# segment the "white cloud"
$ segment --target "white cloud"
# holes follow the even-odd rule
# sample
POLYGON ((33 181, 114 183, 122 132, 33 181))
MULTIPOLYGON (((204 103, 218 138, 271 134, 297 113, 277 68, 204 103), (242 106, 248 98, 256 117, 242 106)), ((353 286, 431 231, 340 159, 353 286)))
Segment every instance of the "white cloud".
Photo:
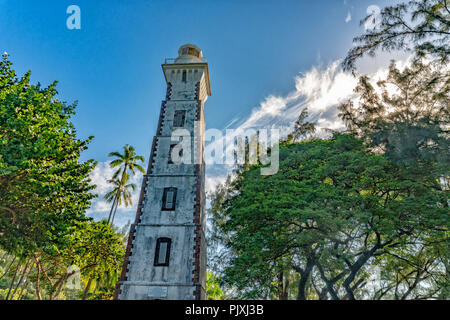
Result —
MULTIPOLYGON (((295 88, 290 93, 285 96, 268 95, 257 107, 253 109, 248 117, 239 121, 233 120, 233 128, 239 131, 243 131, 250 128, 259 129, 275 127, 281 129, 281 133, 286 135, 293 127, 295 121, 302 110, 306 107, 309 113, 309 121, 315 122, 318 129, 344 129, 344 124, 338 117, 338 112, 337 107, 342 103, 350 99, 356 99, 354 91, 359 79, 348 72, 344 72, 340 66, 341 61, 337 60, 324 67, 320 65, 312 67, 309 71, 299 74, 294 78, 295 88)), ((388 70, 387 66, 377 68, 376 71, 368 75, 374 84, 379 80, 386 77, 388 70)), ((402 68, 411 62, 407 59, 398 61, 398 66, 402 68)))
MULTIPOLYGON (((96 185, 96 189, 92 191, 99 196, 93 200, 90 209, 85 213, 97 220, 107 218, 112 204, 107 202, 104 197, 108 192, 112 190, 112 185, 107 181, 112 178, 112 176, 116 169, 117 168, 110 168, 109 162, 99 162, 96 167, 90 174, 91 183, 96 185)), ((136 186, 136 190, 132 192, 132 200, 133 206, 131 207, 119 206, 116 215, 115 224, 119 225, 123 225, 129 220, 134 218, 142 181, 142 172, 137 171, 135 175, 130 178, 129 183, 134 183, 136 186)))
POLYGON ((109 166, 109 162, 99 162, 92 172, 90 174, 91 183, 96 185, 96 193, 105 194, 108 192, 111 187, 111 185, 107 182, 112 176, 115 170, 109 166))
POLYGON ((225 182, 226 178, 226 174, 221 174, 223 175, 206 175, 205 182, 205 190, 207 194, 209 194, 214 191, 217 186, 217 185, 222 184, 225 182))
POLYGON ((347 23, 351 21, 352 19, 352 17, 350 11, 348 11, 345 21, 347 23))
MULTIPOLYGON (((337 115, 338 113, 337 106, 353 96, 353 90, 357 83, 357 79, 340 68, 340 61, 335 61, 324 68, 320 66, 311 68, 308 72, 298 74, 294 80, 295 86, 293 90, 285 96, 268 95, 261 103, 250 112, 249 116, 240 120, 234 119, 225 129, 231 128, 239 132, 251 129, 259 130, 263 129, 278 128, 282 136, 286 136, 292 130, 295 121, 302 110, 307 106, 309 113, 309 120, 315 122, 319 134, 324 134, 320 129, 328 128, 335 130, 343 129, 344 125, 337 115)), ((206 188, 208 192, 213 191, 217 184, 225 181, 227 174, 231 172, 232 166, 226 165, 207 165, 206 176, 206 188)), ((211 142, 225 145, 224 137, 222 140, 211 142)), ((225 146, 226 149, 233 146, 225 146)))
POLYGON ((295 77, 295 89, 285 96, 278 96, 270 95, 262 101, 258 107, 253 110, 248 118, 235 125, 235 129, 242 130, 250 128, 260 129, 274 126, 282 129, 282 133, 287 134, 292 127, 296 119, 302 110, 307 106, 310 116, 310 120, 317 122, 317 128, 330 128, 334 129, 343 128, 343 123, 338 119, 336 107, 342 102, 350 98, 353 94, 353 90, 357 82, 357 78, 353 77, 350 73, 344 72, 340 67, 340 61, 335 61, 324 68, 320 67, 314 67, 306 73, 301 73, 295 77))
MULTIPOLYGON (((338 105, 350 99, 357 103, 354 89, 358 82, 358 78, 349 73, 342 70, 340 66, 341 61, 337 60, 324 67, 320 65, 314 66, 307 72, 301 73, 294 78, 295 88, 285 96, 268 95, 261 103, 250 112, 249 116, 240 120, 235 118, 228 124, 226 128, 234 129, 238 132, 243 132, 248 129, 253 129, 257 130, 273 128, 279 128, 282 136, 286 136, 293 128, 294 123, 301 111, 307 106, 309 114, 308 121, 316 122, 317 133, 320 137, 328 134, 324 129, 340 130, 345 128, 344 124, 338 116, 338 105)), ((232 166, 222 165, 207 165, 207 188, 209 192, 213 191, 216 185, 224 181, 227 174, 231 172, 232 166)), ((379 80, 386 77, 389 68, 385 66, 377 68, 375 72, 368 75, 374 84, 379 80)), ((399 61, 401 67, 409 63, 407 58, 399 61)), ((224 143, 224 139, 211 143, 224 143)))

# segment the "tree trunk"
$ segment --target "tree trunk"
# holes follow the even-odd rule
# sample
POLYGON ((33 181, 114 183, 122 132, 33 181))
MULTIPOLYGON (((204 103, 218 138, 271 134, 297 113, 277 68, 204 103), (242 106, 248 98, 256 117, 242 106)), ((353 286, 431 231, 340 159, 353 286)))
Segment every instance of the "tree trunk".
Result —
POLYGON ((93 292, 93 294, 94 296, 98 287, 98 280, 95 281, 95 286, 93 292))
POLYGON ((22 300, 21 299, 23 295, 25 289, 26 290, 28 286, 29 282, 29 278, 32 270, 33 268, 33 263, 30 267, 30 268, 27 274, 26 279, 22 287, 21 286, 21 291, 20 291, 18 300, 22 300))
MULTIPOLYGON (((119 191, 116 198, 117 199, 116 204, 116 208, 114 209, 114 213, 111 222, 111 227, 113 224, 116 213, 119 201, 121 195, 120 191, 119 191)), ((127 169, 128 166, 127 163, 125 163, 121 179, 121 183, 125 186, 125 176, 127 169)))
POLYGON ((314 266, 314 263, 312 259, 308 259, 304 270, 298 269, 299 272, 301 277, 299 282, 297 300, 306 300, 306 288, 307 282, 314 266))
POLYGON ((4 273, 0 278, 1 279, 6 275, 11 267, 15 261, 17 257, 14 256, 13 260, 11 262, 8 267, 7 267, 5 272, 4 273))
POLYGON ((17 284, 12 294, 12 300, 15 294, 22 282, 25 276, 26 272, 28 269, 29 264, 31 259, 29 258, 26 263, 25 267, 24 268, 17 284))
POLYGON ((125 163, 124 168, 122 174, 121 180, 123 184, 124 185, 125 185, 125 181, 124 180, 128 165, 129 164, 125 163))
POLYGON ((65 274, 61 279, 59 283, 57 285, 57 289, 54 296, 53 295, 53 300, 56 300, 60 293, 62 289, 62 288, 66 281, 68 277, 67 278, 67 274, 65 274))
POLYGON ((288 300, 289 286, 290 282, 288 277, 285 277, 284 281, 283 292, 283 300, 288 300))
POLYGON ((317 264, 317 267, 319 271, 321 277, 324 282, 325 282, 327 291, 330 295, 333 300, 340 300, 333 286, 336 281, 340 279, 343 275, 342 271, 341 273, 342 274, 337 276, 331 280, 329 280, 327 279, 323 270, 320 264, 317 264))
POLYGON ((283 300, 283 271, 280 271, 278 275, 278 298, 279 300, 283 300))
POLYGON ((82 300, 85 300, 87 296, 91 286, 92 280, 92 278, 89 278, 89 280, 85 288, 82 298, 82 300))
POLYGON ((36 295, 38 300, 42 300, 42 296, 41 295, 39 286, 40 278, 40 270, 39 263, 36 256, 35 255, 36 265, 36 281, 35 285, 36 295))
POLYGON ((16 277, 21 265, 20 264, 20 260, 19 263, 18 263, 14 272, 13 279, 12 277, 11 283, 9 287, 9 289, 6 297, 5 300, 8 300, 11 292, 12 290, 12 286, 13 288, 16 277))
POLYGON ((117 197, 118 196, 115 196, 113 201, 112 205, 108 218, 107 222, 108 226, 110 223, 110 219, 111 221, 112 214, 115 204, 117 197))
POLYGON ((378 242, 378 243, 372 247, 369 251, 359 257, 354 264, 350 266, 350 273, 344 281, 343 283, 343 287, 344 287, 347 293, 347 299, 351 300, 355 300, 354 291, 350 286, 352 282, 353 282, 355 278, 357 273, 367 261, 371 258, 378 248, 382 247, 379 241, 378 242))
MULTIPOLYGON (((117 200, 116 205, 113 216, 111 222, 111 226, 113 226, 113 224, 116 213, 119 201, 118 202, 117 200)), ((120 197, 120 193, 118 196, 120 197)))
POLYGON ((21 288, 19 295, 18 300, 21 300, 24 292, 24 289, 25 291, 28 285, 28 277, 21 288))

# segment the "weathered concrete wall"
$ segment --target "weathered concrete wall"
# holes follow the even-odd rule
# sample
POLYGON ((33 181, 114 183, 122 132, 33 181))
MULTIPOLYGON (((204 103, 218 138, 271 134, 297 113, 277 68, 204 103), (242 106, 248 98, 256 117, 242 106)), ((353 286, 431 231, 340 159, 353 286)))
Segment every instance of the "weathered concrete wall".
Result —
POLYGON ((194 286, 192 282, 193 260, 193 248, 194 226, 185 226, 151 225, 139 224, 136 230, 136 234, 133 246, 133 254, 130 259, 127 281, 123 287, 121 297, 128 299, 137 299, 142 300, 155 298, 162 299, 193 299, 194 286), (153 261, 155 253, 156 241, 158 237, 168 237, 172 239, 170 258, 170 263, 168 267, 153 267, 153 261), (151 290, 154 285, 161 287, 168 287, 167 296, 150 296, 151 290))
POLYGON ((177 177, 173 176, 165 176, 161 177, 153 176, 149 176, 149 186, 147 189, 144 206, 143 213, 141 217, 141 223, 150 224, 167 224, 171 223, 176 224, 184 224, 193 223, 193 214, 195 202, 195 191, 194 186, 197 178, 193 176, 181 176, 177 177), (162 203, 163 189, 166 187, 174 187, 178 188, 176 199, 175 211, 161 211, 162 203))
POLYGON ((168 85, 167 96, 162 105, 158 129, 154 142, 151 162, 147 173, 144 177, 143 188, 134 227, 135 231, 131 233, 121 281, 117 284, 116 299, 205 299, 206 277, 205 199, 203 151, 204 145, 204 132, 200 131, 200 143, 194 145, 194 121, 204 121, 203 112, 203 104, 207 97, 206 71, 205 64, 197 63, 192 65, 174 65, 163 67, 168 85), (191 159, 190 164, 169 164, 170 145, 177 143, 171 140, 175 110, 186 110, 184 129, 188 130, 190 135, 191 159), (170 260, 168 266, 154 266, 156 240, 162 237, 171 238, 170 260), (177 187, 175 211, 162 211, 163 192, 166 187, 177 187), (199 155, 200 163, 194 164, 194 151, 199 155), (183 70, 186 70, 186 82, 183 81, 183 70))

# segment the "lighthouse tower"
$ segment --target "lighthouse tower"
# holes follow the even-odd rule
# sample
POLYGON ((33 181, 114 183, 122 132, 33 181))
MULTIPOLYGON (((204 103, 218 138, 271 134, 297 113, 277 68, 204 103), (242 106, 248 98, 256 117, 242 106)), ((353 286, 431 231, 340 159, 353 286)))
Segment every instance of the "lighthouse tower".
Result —
POLYGON ((162 67, 167 86, 166 99, 162 102, 156 134, 153 140, 147 172, 144 176, 135 221, 131 227, 121 277, 116 286, 115 298, 120 300, 177 299, 185 300, 206 298, 206 264, 204 162, 203 158, 204 146, 204 122, 203 107, 206 100, 211 94, 208 65, 199 48, 191 43, 180 47, 177 59, 166 59, 162 67), (174 132, 178 132, 178 138, 174 138, 174 132), (175 161, 173 154, 180 155, 175 161))

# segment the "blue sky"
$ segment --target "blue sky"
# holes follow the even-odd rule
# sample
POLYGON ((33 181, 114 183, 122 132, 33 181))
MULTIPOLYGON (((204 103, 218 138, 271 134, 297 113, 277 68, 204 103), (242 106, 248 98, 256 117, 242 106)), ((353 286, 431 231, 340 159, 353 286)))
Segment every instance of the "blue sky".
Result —
MULTIPOLYGON (((85 0, 0 0, 0 50, 8 52, 20 76, 28 69, 32 69, 32 81, 47 85, 54 80, 59 80, 60 99, 69 102, 78 101, 77 115, 73 118, 79 137, 96 136, 89 148, 83 155, 83 159, 91 158, 104 163, 109 152, 119 150, 127 143, 134 145, 138 153, 148 157, 151 141, 156 129, 160 104, 165 95, 165 85, 161 68, 164 58, 175 57, 179 46, 185 43, 194 43, 201 48, 210 65, 212 93, 205 106, 206 127, 223 129, 234 119, 237 126, 249 119, 256 110, 279 103, 287 103, 288 107, 279 109, 293 122, 302 103, 288 106, 305 94, 306 88, 321 86, 320 91, 310 93, 316 104, 334 106, 332 91, 341 92, 339 85, 352 82, 348 76, 340 73, 337 61, 343 58, 352 45, 352 38, 365 30, 359 24, 370 4, 382 7, 396 1, 356 0, 281 1, 255 0, 179 1, 119 0, 99 1, 85 0), (66 9, 73 3, 81 8, 81 30, 69 30, 66 26, 66 9)), ((383 55, 376 59, 363 61, 360 66, 364 72, 374 72, 391 58, 383 55)), ((328 119, 332 108, 316 112, 328 119)), ((125 210, 127 218, 135 215, 132 210, 125 210)), ((107 172, 100 171, 98 179, 107 172)))

